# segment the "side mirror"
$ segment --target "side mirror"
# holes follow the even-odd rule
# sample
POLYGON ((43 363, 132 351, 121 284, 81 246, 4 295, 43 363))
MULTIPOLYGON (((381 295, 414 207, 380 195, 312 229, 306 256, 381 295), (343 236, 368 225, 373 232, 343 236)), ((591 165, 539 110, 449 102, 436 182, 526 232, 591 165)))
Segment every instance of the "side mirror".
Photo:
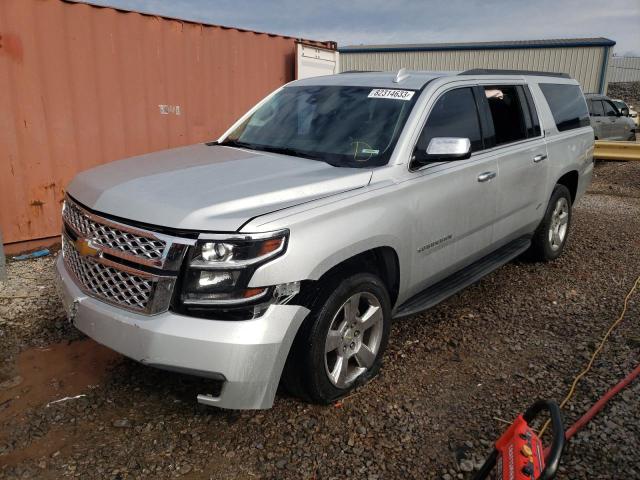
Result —
POLYGON ((620 111, 621 111, 621 115, 627 117, 629 116, 629 108, 625 107, 622 107, 620 111))
POLYGON ((436 137, 431 139, 425 152, 421 152, 421 155, 416 155, 416 159, 422 163, 436 162, 441 161, 450 161, 468 159, 471 155, 471 143, 468 138, 446 137, 436 137))

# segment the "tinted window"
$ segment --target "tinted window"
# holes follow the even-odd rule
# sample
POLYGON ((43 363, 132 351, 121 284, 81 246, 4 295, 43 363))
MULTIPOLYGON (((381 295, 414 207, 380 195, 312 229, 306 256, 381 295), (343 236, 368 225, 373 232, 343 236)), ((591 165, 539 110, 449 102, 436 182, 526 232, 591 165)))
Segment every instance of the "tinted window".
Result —
POLYGON ((604 115, 607 116, 617 116, 618 113, 616 109, 613 104, 607 101, 603 101, 602 103, 604 108, 604 115))
POLYGON ((628 108, 626 104, 624 102, 617 100, 613 100, 613 104, 615 105, 618 110, 620 110, 623 108, 628 108))
POLYGON ((562 84, 539 84, 540 87, 545 97, 550 108, 559 132, 591 125, 590 124, 586 101, 580 89, 577 85, 562 84))
POLYGON ((494 86, 484 87, 485 93, 491 114, 495 131, 496 145, 500 145, 517 141, 522 140, 527 138, 527 124, 525 121, 525 112, 521 103, 521 99, 515 86, 506 86, 500 85, 494 86))
POLYGON ((604 115, 604 111, 602 103, 600 100, 592 100, 589 102, 590 108, 590 112, 592 116, 602 116, 604 115))
POLYGON ((533 130, 530 136, 537 137, 541 135, 541 132, 539 120, 537 112, 529 87, 525 86, 523 88, 529 108, 532 120, 533 130))
POLYGON ((431 139, 437 137, 451 137, 470 138, 472 151, 482 150, 482 139, 480 126, 475 99, 471 88, 461 88, 447 92, 439 98, 433 108, 417 143, 417 149, 426 150, 431 139))

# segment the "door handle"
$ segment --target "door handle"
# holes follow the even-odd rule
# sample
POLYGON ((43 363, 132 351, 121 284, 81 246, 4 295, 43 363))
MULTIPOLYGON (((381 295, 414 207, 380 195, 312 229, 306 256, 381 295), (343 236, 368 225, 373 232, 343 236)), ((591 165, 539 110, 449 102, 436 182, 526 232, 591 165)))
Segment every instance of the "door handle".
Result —
POLYGON ((547 155, 545 154, 539 154, 533 157, 533 161, 536 163, 538 163, 546 159, 547 157, 547 155))
POLYGON ((477 178, 478 182, 485 182, 490 180, 496 177, 496 172, 485 172, 480 174, 477 178))

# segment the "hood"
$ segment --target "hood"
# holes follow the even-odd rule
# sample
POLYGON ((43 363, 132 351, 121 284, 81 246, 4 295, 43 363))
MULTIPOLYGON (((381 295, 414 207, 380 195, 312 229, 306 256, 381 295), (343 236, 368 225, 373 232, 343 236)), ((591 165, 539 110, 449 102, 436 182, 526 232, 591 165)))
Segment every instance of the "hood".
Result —
POLYGON ((228 147, 199 144, 144 155, 106 164, 81 173, 75 177, 68 189, 69 194, 84 205, 96 211, 140 222, 172 228, 217 231, 235 231, 252 218, 281 209, 350 190, 367 186, 371 177, 371 171, 366 169, 340 168, 315 160, 228 147))

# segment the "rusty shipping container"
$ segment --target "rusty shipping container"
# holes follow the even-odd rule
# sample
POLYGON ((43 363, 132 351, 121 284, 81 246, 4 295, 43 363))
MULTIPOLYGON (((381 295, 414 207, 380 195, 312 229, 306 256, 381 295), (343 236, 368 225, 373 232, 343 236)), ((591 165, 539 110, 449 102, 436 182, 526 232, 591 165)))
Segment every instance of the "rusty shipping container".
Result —
MULTIPOLYGON (((214 139, 245 111, 269 92, 294 78, 296 38, 196 23, 58 0, 0 0, 0 230, 9 250, 29 245, 23 242, 52 238, 60 233, 60 209, 65 187, 77 172, 107 162, 143 153, 214 139)), ((305 42, 311 45, 335 50, 334 42, 305 42)))

